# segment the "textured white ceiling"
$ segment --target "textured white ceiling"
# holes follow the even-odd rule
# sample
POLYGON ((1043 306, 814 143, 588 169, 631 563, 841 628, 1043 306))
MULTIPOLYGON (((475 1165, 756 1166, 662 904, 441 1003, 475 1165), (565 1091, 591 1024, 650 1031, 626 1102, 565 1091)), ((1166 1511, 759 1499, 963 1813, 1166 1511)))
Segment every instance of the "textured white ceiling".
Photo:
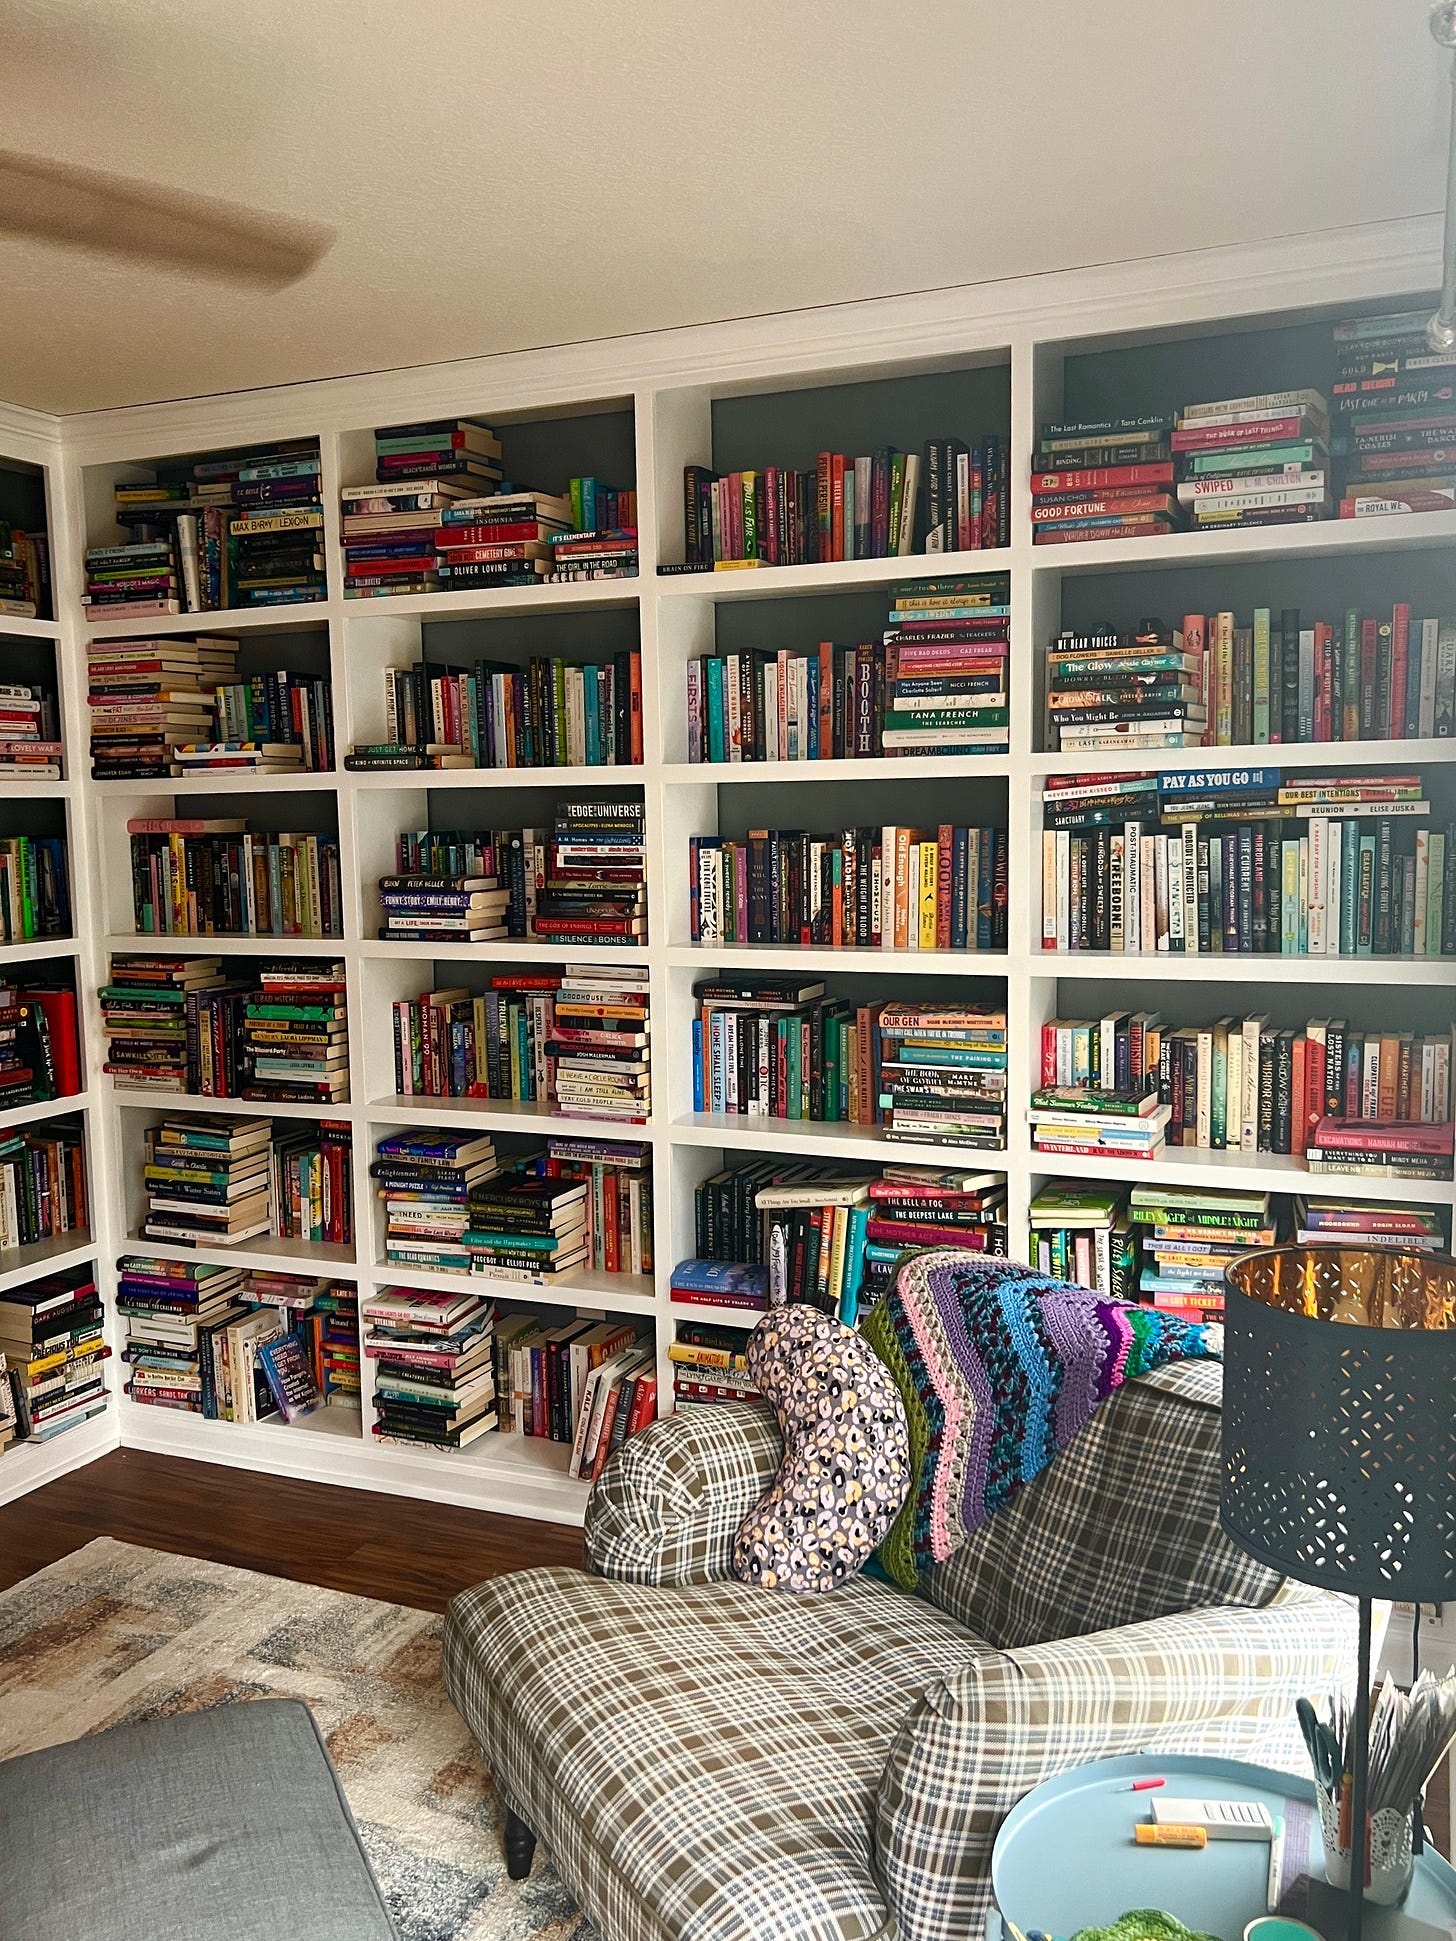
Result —
POLYGON ((140 0, 0 0, 0 80, 5 146, 317 218, 340 232, 324 265, 283 295, 251 295, 178 275, 0 238, 0 399, 63 412, 378 369, 1337 227, 1439 208, 1449 93, 1421 0, 717 0, 140 0))

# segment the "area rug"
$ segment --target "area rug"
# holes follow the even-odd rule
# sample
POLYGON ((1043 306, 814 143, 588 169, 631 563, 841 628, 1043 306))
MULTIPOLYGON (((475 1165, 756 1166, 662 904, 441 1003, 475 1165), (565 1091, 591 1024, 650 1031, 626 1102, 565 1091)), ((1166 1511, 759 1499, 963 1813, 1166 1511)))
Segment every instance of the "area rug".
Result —
POLYGON ((527 1882, 507 1880, 499 1840, 501 1808, 480 1755, 445 1693, 441 1667, 441 1619, 431 1614, 102 1538, 0 1594, 0 1758, 124 1723, 258 1698, 285 1696, 306 1701, 319 1722, 402 1941, 598 1941, 596 1928, 580 1912, 541 1852, 527 1882))

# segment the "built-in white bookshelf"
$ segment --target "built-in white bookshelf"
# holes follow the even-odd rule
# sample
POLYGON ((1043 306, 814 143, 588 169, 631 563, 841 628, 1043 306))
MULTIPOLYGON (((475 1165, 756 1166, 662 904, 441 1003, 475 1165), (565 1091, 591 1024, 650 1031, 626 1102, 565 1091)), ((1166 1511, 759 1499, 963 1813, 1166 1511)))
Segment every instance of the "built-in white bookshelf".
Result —
MULTIPOLYGON (((657 1280, 581 1275, 529 1303, 649 1321, 659 1343, 659 1393, 671 1396, 669 1269, 693 1250, 693 1188, 722 1165, 759 1152, 936 1163, 943 1149, 888 1144, 871 1128, 694 1115, 690 1039, 693 979, 711 970, 813 970, 844 990, 1003 994, 1009 1015, 1010 1088, 1005 1170, 1013 1250, 1035 1192, 1047 1177, 1142 1178, 1127 1160, 1054 1161, 1034 1153, 1022 1108, 1040 1073, 1040 1025, 1057 1014, 1091 1015, 1117 989, 1189 1019, 1246 1004, 1267 983, 1292 1022, 1337 1003, 1373 1021, 1389 1006, 1435 1024, 1456 1005, 1456 960, 1060 956, 1041 949, 1041 789, 1047 776, 1092 765, 1045 750, 1040 679, 1045 648, 1063 621, 1314 600, 1375 602, 1396 585, 1430 611, 1456 612, 1456 514, 1033 548, 1027 479, 1037 424, 1111 403, 1124 412, 1323 379, 1333 318, 1422 302, 1440 260, 1432 225, 1405 224, 1282 245, 1216 252, 795 315, 55 421, 0 410, 0 451, 48 468, 58 621, 0 624, 0 638, 53 645, 64 703, 67 781, 31 787, 65 813, 80 922, 70 945, 85 998, 86 1091, 64 1104, 85 1114, 95 1215, 88 1245, 108 1292, 137 1216, 139 1135, 159 1101, 116 1091, 103 1076, 96 992, 111 950, 133 947, 125 827, 128 815, 268 809, 274 826, 338 829, 344 888, 342 939, 165 939, 167 951, 343 958, 348 975, 352 1101, 328 1113, 352 1127, 357 1236, 348 1250, 274 1241, 219 1253, 240 1263, 321 1261, 365 1295, 388 1282, 451 1283, 388 1266, 367 1171, 377 1137, 408 1124, 487 1128, 507 1152, 574 1124, 503 1102, 395 1098, 388 1005, 472 964, 521 967, 624 955, 510 941, 464 949, 377 941, 375 883, 404 827, 521 822, 515 806, 581 787, 641 791, 647 818, 649 941, 652 1016, 653 1120, 603 1132, 652 1146, 657 1280), (471 656, 642 649, 644 762, 637 768, 317 774, 144 785, 88 782, 84 665, 88 637, 211 632, 244 638, 266 654, 305 634, 333 679, 336 748, 382 736, 382 670, 434 645, 471 656), (686 761, 686 662, 721 643, 788 646, 876 637, 896 584, 938 573, 1005 571, 1012 603, 1011 749, 989 757, 697 767, 686 761), (459 414, 502 426, 523 483, 589 470, 638 490, 641 573, 633 580, 345 601, 337 489, 371 475, 374 425, 459 414), (916 802, 936 818, 1009 827, 1009 944, 1004 953, 928 954, 689 943, 687 839, 764 823, 906 820, 916 802), (664 578, 656 567, 683 557, 682 466, 806 463, 815 451, 988 431, 1010 439, 1011 544, 1000 550, 664 578), (82 546, 109 533, 112 485, 151 460, 306 435, 321 447, 329 599, 309 606, 86 625, 80 601, 82 546)), ((327 1409, 301 1425, 241 1428, 114 1400, 107 1417, 32 1454, 21 1445, 0 1461, 0 1499, 119 1442, 129 1446, 568 1522, 581 1518, 585 1487, 567 1480, 561 1445, 489 1434, 460 1454, 382 1447, 370 1436, 365 1418, 327 1409)), ((1417 767, 1445 816, 1456 784, 1456 741, 1177 752, 1178 766, 1417 767)), ((1297 1159, 1170 1149, 1157 1170, 1169 1182, 1245 1184, 1289 1193, 1311 1179, 1297 1159)), ((1347 1178, 1342 1193, 1453 1203, 1451 1184, 1347 1178)), ((1099 768, 1159 766, 1161 757, 1097 756, 1099 768)))

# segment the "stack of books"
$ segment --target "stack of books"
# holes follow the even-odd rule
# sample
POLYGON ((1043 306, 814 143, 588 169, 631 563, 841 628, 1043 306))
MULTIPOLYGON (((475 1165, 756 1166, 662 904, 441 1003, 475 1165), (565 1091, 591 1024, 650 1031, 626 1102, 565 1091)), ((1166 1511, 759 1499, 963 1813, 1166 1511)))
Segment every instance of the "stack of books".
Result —
POLYGON ((60 779, 63 745, 60 735, 57 699, 53 688, 44 684, 0 683, 0 778, 60 779))
POLYGON ((374 1435, 383 1441, 448 1450, 463 1448, 497 1427, 494 1357, 495 1308, 474 1293, 432 1294, 391 1286, 362 1303, 363 1355, 374 1363, 374 1435))
POLYGON ((1160 1102, 1157 1091, 1145 1091, 1136 1086, 1117 1088, 1075 1084, 1046 1086, 1034 1092, 1027 1112, 1035 1150, 1065 1156, 1119 1157, 1151 1162, 1161 1155, 1171 1109, 1160 1102))
POLYGON ((109 980, 99 993, 107 1052, 104 1067, 118 1089, 236 1096, 239 1077, 237 1052, 244 996, 242 984, 228 985, 218 957, 147 957, 118 953, 111 956, 109 980))
POLYGON ((468 1194, 501 1171, 490 1137, 460 1134, 444 1130, 424 1130, 385 1137, 378 1142, 370 1171, 386 1215, 386 1260, 407 1266, 468 1272, 471 1260, 463 1238, 469 1223, 468 1194))
POLYGON ((358 1292, 351 1286, 332 1284, 316 1295, 313 1311, 317 1327, 316 1334, 320 1385, 326 1406, 339 1406, 360 1409, 361 1403, 360 1331, 358 1292))
POLYGON ((44 938, 68 937, 72 931, 67 849, 64 837, 22 836, 0 837, 0 943, 14 943, 44 938))
POLYGON ((753 829, 742 840, 706 836, 689 838, 690 941, 696 944, 753 942, 839 948, 1005 950, 1007 933, 1008 831, 1003 828, 945 825, 933 829, 902 826, 866 826, 815 834, 799 830, 753 829))
POLYGON ((285 763, 295 759, 306 772, 329 771, 335 767, 332 708, 332 683, 328 678, 281 670, 256 674, 244 681, 221 682, 216 689, 217 729, 220 746, 212 751, 219 766, 247 766, 246 755, 285 763), (297 747, 296 758, 282 751, 297 747), (229 754, 236 758, 231 762, 222 759, 229 754))
POLYGON ((252 1311, 244 1302, 245 1275, 236 1268, 166 1260, 129 1254, 118 1261, 117 1311, 126 1321, 126 1343, 121 1356, 130 1369, 124 1392, 135 1402, 223 1420, 218 1379, 223 1357, 214 1353, 214 1343, 231 1325, 246 1320, 252 1311))
MULTIPOLYGON (((1005 575, 982 575, 908 583, 897 589, 884 639, 886 692, 874 752, 894 755, 982 753, 1009 746, 1007 671, 1009 651, 1009 581, 1005 575)), ((863 721, 866 684, 858 663, 853 701, 857 743, 868 738, 863 721)))
POLYGON ((558 800, 552 834, 546 849, 544 872, 531 919, 531 935, 564 945, 596 945, 609 942, 634 945, 646 940, 647 915, 643 801, 597 796, 558 800))
POLYGON ((1308 1193, 1294 1197, 1295 1231, 1293 1237, 1297 1244, 1379 1248, 1416 1252, 1443 1252, 1447 1247, 1448 1216, 1434 1205, 1411 1202, 1384 1202, 1364 1199, 1354 1202, 1308 1193))
POLYGON ((526 490, 498 493, 491 498, 459 502, 443 509, 434 537, 438 585, 446 593, 543 583, 552 573, 553 542, 570 532, 570 507, 566 499, 546 493, 526 490))
POLYGON ((1432 352, 1426 340, 1427 312, 1389 314, 1343 321, 1334 325, 1334 453, 1342 472, 1341 518, 1358 518, 1456 507, 1456 354, 1432 352))
POLYGON ((646 1124, 651 1113, 648 970, 567 963, 553 1002, 552 1034, 545 1048, 558 1115, 646 1124))
POLYGON ((545 1177, 586 1181, 589 1191, 586 1199, 588 1263, 594 1271, 650 1276, 654 1267, 653 1207, 651 1148, 637 1142, 600 1140, 583 1137, 551 1136, 547 1141, 544 1157, 535 1163, 545 1177))
POLYGON ((1286 954, 1315 956, 1438 957, 1456 954, 1456 822, 1432 830, 1419 773, 1341 774, 1285 780, 1277 767, 1049 778, 1043 790, 1043 945, 1044 949, 1286 954))
POLYGON ((319 937, 342 936, 342 894, 337 836, 254 832, 243 818, 129 818, 135 927, 138 933, 164 935, 276 935, 319 937))
POLYGON ((140 1230, 143 1238, 208 1246, 230 1246, 271 1231, 273 1223, 270 1172, 271 1120, 193 1116, 166 1119, 144 1134, 143 1182, 148 1208, 140 1230))
POLYGON ((1139 1185, 1130 1195, 1130 1218, 1141 1232, 1144 1248, 1138 1288, 1143 1299, 1178 1318, 1198 1322, 1222 1318, 1226 1270, 1246 1252, 1275 1245, 1280 1228, 1271 1193, 1219 1188, 1163 1190, 1139 1185))
POLYGON ((675 1406, 755 1400, 760 1392, 757 1382, 748 1374, 746 1356, 749 1329, 684 1319, 677 1324, 676 1334, 668 1350, 672 1368, 675 1406))
POLYGON ((561 1178, 546 1178, 519 1171, 499 1174, 469 1189, 467 1200, 468 1221, 462 1237, 471 1272, 507 1281, 548 1287, 588 1261, 588 1189, 585 1182, 561 1178))
POLYGON ((1184 406, 1179 415, 1170 441, 1179 466, 1178 500, 1191 515, 1193 530, 1221 530, 1324 519, 1331 515, 1329 406, 1322 394, 1303 388, 1184 406))
POLYGON ((1187 649, 1186 636, 1156 620, 1145 620, 1130 634, 1111 628, 1080 631, 1065 628, 1048 650, 1046 665, 1048 745, 1065 752, 1196 747, 1204 743, 1208 716, 1203 655, 1187 649))
POLYGON ((260 969, 258 986, 246 996, 242 1006, 241 1035, 246 1074, 240 1095, 249 1099, 327 1104, 349 1099, 349 1055, 345 971, 343 961, 305 960, 266 964, 260 969))
POLYGON ((88 1266, 61 1271, 0 1293, 0 1358, 5 1362, 15 1409, 15 1437, 45 1443, 100 1413, 108 1403, 103 1370, 110 1351, 105 1342, 103 1308, 92 1269, 88 1266))
POLYGON ((878 1074, 880 1119, 887 1139, 991 1150, 1004 1146, 1006 1125, 1007 1025, 1005 1009, 972 1001, 960 1005, 928 1002, 886 1005, 877 1012, 877 1049, 873 1069, 878 1074))
POLYGON ((28 532, 0 519, 0 616, 27 618, 50 618, 50 585, 48 540, 44 531, 28 532))
MULTIPOLYGON (((551 581, 557 583, 632 577, 637 577, 639 559, 638 536, 635 526, 604 525, 560 535, 553 541, 551 581)), ((615 496, 635 498, 635 493, 623 493, 615 496)))
POLYGON ((1140 416, 1044 423, 1031 465, 1033 543, 1060 543, 1162 535, 1180 528, 1184 519, 1175 493, 1171 418, 1160 413, 1140 416))
POLYGON ((229 520, 228 597, 236 607, 289 604, 326 598, 322 507, 315 504, 284 509, 266 507, 238 514, 229 520))
POLYGON ((992 548, 1010 543, 1006 439, 990 434, 971 447, 955 437, 927 441, 922 455, 884 446, 861 458, 828 451, 819 453, 814 472, 775 467, 717 475, 705 466, 684 467, 685 565, 702 568, 740 564, 774 566, 992 548))
POLYGON ((532 657, 524 668, 511 662, 479 660, 468 671, 425 660, 384 670, 386 741, 352 746, 344 764, 353 770, 463 767, 514 768, 627 765, 641 762, 641 651, 624 649, 602 664, 569 662, 559 657, 532 657))
POLYGON ((440 586, 434 537, 443 511, 458 502, 476 499, 482 485, 456 473, 396 477, 392 474, 373 483, 342 488, 341 517, 345 569, 344 590, 345 598, 384 597, 437 591, 440 586))
POLYGON ((302 744, 290 741, 278 742, 249 738, 218 741, 188 741, 177 744, 174 750, 175 772, 188 777, 236 773, 295 774, 304 770, 302 744))
POLYGON ((232 638, 172 638, 93 643, 88 648, 91 772, 95 779, 139 779, 180 774, 179 744, 211 745, 218 733, 215 691, 219 683, 234 681, 239 643, 232 638))
POLYGON ((1080 1182, 1050 1182, 1032 1200, 1029 1212, 1028 1262, 1040 1272, 1057 1279, 1091 1289, 1109 1300, 1133 1300, 1137 1298, 1138 1237, 1129 1221, 1125 1189, 1080 1182))
MULTIPOLYGON (((1394 1118, 1329 1115, 1320 1117, 1311 1130, 1305 1152, 1307 1166, 1314 1173, 1353 1173, 1391 1178, 1452 1180, 1453 1172, 1453 1126, 1448 1116, 1444 1121, 1408 1116, 1398 1110, 1394 1118)), ((1434 1042, 1449 1053, 1451 1045, 1443 1039, 1434 1042)))
POLYGON ((962 1248, 973 1252, 1006 1253, 1006 1180, 1000 1173, 963 1173, 922 1167, 891 1165, 868 1183, 869 1211, 866 1232, 867 1243, 902 1249, 909 1247, 962 1248))
POLYGON ((0 1130, 0 1253, 57 1235, 85 1229, 88 1218, 84 1152, 80 1127, 57 1126, 52 1128, 0 1130))
POLYGON ((276 1233, 282 1238, 347 1247, 353 1242, 352 1130, 346 1122, 321 1120, 314 1126, 289 1119, 276 1128, 272 1144, 272 1188, 276 1233))
POLYGON ((396 872, 379 879, 380 937, 385 940, 418 941, 432 940, 474 944, 496 940, 514 933, 509 925, 512 896, 500 866, 511 846, 511 832, 457 832, 428 832, 402 833, 396 844, 396 872))
POLYGON ((80 597, 90 623, 181 613, 182 607, 180 572, 173 538, 170 533, 154 538, 135 538, 121 543, 87 548, 84 555, 85 590, 80 597))

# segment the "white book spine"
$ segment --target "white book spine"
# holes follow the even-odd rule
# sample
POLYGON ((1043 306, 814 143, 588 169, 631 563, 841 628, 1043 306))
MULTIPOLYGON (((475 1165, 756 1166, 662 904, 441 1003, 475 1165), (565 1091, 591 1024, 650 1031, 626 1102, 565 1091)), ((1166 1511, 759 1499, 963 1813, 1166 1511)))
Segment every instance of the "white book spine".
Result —
POLYGON ((1418 693, 1418 736, 1428 738, 1434 736, 1439 649, 1440 621, 1436 617, 1422 620, 1420 681, 1418 693))

